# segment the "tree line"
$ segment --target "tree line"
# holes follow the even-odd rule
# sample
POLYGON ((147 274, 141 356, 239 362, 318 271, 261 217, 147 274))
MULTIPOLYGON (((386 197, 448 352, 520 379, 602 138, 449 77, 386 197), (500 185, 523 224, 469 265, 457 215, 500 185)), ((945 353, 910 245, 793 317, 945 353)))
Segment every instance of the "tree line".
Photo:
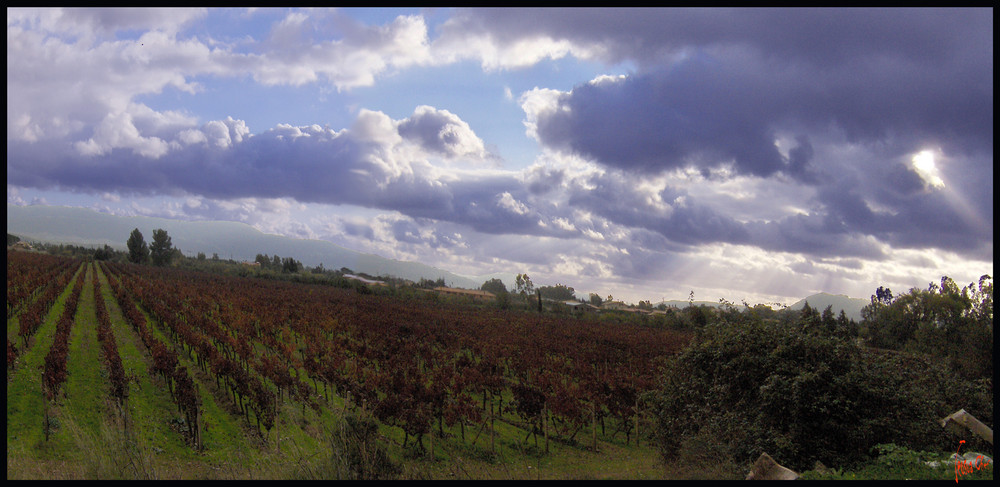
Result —
POLYGON ((151 243, 147 245, 141 232, 136 228, 131 233, 126 243, 128 251, 128 258, 129 262, 140 264, 151 263, 156 266, 168 266, 178 255, 182 256, 180 250, 173 247, 171 237, 167 234, 166 230, 160 229, 153 230, 151 243))

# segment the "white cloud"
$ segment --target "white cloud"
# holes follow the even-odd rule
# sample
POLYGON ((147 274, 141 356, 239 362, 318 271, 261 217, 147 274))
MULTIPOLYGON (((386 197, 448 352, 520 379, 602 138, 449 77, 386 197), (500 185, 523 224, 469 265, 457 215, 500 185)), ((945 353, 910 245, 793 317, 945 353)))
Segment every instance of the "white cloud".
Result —
POLYGON ((600 75, 588 82, 588 84, 593 85, 599 85, 609 83, 614 83, 624 81, 628 77, 625 75, 619 75, 615 76, 609 75, 600 75))
POLYGON ((583 229, 582 232, 585 236, 593 240, 601 241, 605 240, 604 235, 592 229, 583 229))
POLYGON ((525 205, 514 198, 510 192, 504 192, 499 195, 499 198, 497 202, 497 206, 508 210, 519 215, 524 215, 528 214, 530 210, 525 205))
POLYGON ((456 17, 448 20, 440 29, 442 33, 432 44, 433 57, 449 63, 467 59, 478 60, 484 70, 516 69, 533 65, 547 59, 556 60, 570 55, 579 59, 596 59, 604 55, 604 49, 599 42, 580 43, 543 34, 527 34, 519 36, 503 36, 482 27, 460 12, 456 17))
POLYGON ((27 141, 56 140, 74 136, 91 154, 110 150, 114 140, 147 154, 157 154, 162 150, 151 146, 149 141, 138 143, 143 134, 128 134, 130 125, 148 124, 148 130, 154 131, 166 125, 194 125, 190 117, 170 112, 157 113, 133 101, 141 94, 160 93, 167 85, 191 93, 199 87, 188 78, 201 74, 221 74, 229 72, 225 52, 210 50, 196 39, 178 40, 170 27, 197 17, 166 10, 158 21, 146 12, 131 20, 128 12, 108 13, 108 18, 84 11, 14 10, 15 20, 8 19, 8 92, 19 96, 8 97, 8 138, 27 141), (157 26, 163 29, 147 31, 137 39, 90 38, 74 40, 61 35, 85 31, 99 24, 111 32, 119 28, 139 28, 144 25, 157 26), (101 125, 103 133, 88 134, 85 127, 101 125))
POLYGON ((540 141, 537 131, 538 125, 538 121, 540 118, 558 110, 562 109, 559 100, 566 93, 561 91, 547 88, 535 88, 521 94, 519 98, 519 102, 526 115, 524 123, 527 135, 532 138, 540 141))
POLYGON ((201 142, 205 142, 216 148, 225 149, 241 142, 246 138, 250 136, 250 131, 243 120, 235 120, 230 116, 225 120, 216 120, 207 122, 200 130, 196 131, 188 130, 180 133, 179 138, 187 144, 201 142))
POLYGON ((576 231, 576 227, 566 218, 557 218, 552 219, 553 224, 557 227, 566 231, 570 231, 571 232, 576 231))
MULTIPOLYGON (((373 85, 376 76, 391 70, 431 63, 426 24, 420 16, 399 16, 392 23, 382 26, 357 26, 343 39, 316 38, 315 34, 324 32, 324 21, 333 22, 327 16, 314 11, 309 15, 296 11, 288 14, 285 19, 275 25, 265 45, 269 50, 254 58, 253 76, 260 82, 268 85, 279 84, 300 85, 313 82, 323 78, 340 90, 373 85)), ((328 15, 336 17, 336 12, 328 15)))
POLYGON ((157 137, 143 137, 133 123, 132 115, 128 113, 116 113, 107 115, 94 130, 94 135, 86 141, 78 142, 74 145, 80 153, 87 156, 104 155, 116 148, 129 148, 139 155, 149 158, 159 158, 169 150, 167 142, 157 137))

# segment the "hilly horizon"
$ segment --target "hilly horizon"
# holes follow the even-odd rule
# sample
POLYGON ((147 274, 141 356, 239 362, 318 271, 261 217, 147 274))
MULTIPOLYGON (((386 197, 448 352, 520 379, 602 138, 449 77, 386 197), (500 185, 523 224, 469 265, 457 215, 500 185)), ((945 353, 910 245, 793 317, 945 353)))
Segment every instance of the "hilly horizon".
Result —
MULTIPOLYGON (((465 276, 417 262, 401 261, 348 249, 327 241, 301 239, 264 233, 245 223, 226 221, 189 221, 143 216, 120 216, 103 213, 88 208, 42 205, 22 206, 7 204, 7 232, 29 240, 87 246, 107 246, 124 251, 126 241, 132 229, 137 228, 149 239, 153 229, 164 228, 171 237, 173 245, 187 255, 203 252, 207 255, 218 254, 220 258, 252 261, 258 253, 291 257, 310 267, 321 264, 328 269, 346 268, 375 276, 389 275, 411 280, 443 278, 449 286, 478 289, 482 283, 492 278, 500 278, 509 289, 514 283, 514 274, 501 272, 477 276, 465 276), (113 239, 110 235, 121 235, 121 239, 113 239)), ((831 304, 835 313, 843 309, 849 318, 860 320, 860 309, 869 302, 863 299, 825 293, 818 293, 799 300, 787 308, 798 311, 808 301, 811 307, 821 310, 831 304)), ((689 304, 687 300, 666 300, 656 303, 685 308, 689 304)), ((695 301, 694 305, 721 306, 717 301, 695 301)), ((578 290, 578 297, 587 295, 578 290)), ((535 285, 545 285, 541 279, 535 285)))
MULTIPOLYGON (((327 241, 299 239, 264 233, 247 224, 227 221, 187 221, 145 216, 119 216, 98 212, 87 208, 37 205, 21 206, 7 204, 7 233, 31 240, 87 246, 108 246, 123 251, 128 236, 134 228, 139 228, 147 240, 151 239, 152 230, 162 228, 168 232, 174 246, 190 257, 201 251, 210 256, 215 253, 224 259, 253 261, 257 254, 277 255, 294 258, 307 266, 314 267, 322 263, 325 268, 334 270, 346 267, 354 271, 376 276, 388 275, 417 281, 421 278, 436 280, 441 277, 451 287, 477 288, 494 274, 483 276, 464 276, 417 262, 401 261, 348 249, 327 241)), ((508 277, 504 283, 513 282, 513 277, 508 277)))
POLYGON ((861 311, 866 305, 870 304, 870 300, 859 298, 854 298, 840 294, 818 293, 807 297, 789 306, 788 309, 793 310, 801 310, 807 302, 811 308, 816 309, 821 313, 827 306, 832 306, 832 310, 836 315, 842 309, 848 318, 861 322, 861 311))

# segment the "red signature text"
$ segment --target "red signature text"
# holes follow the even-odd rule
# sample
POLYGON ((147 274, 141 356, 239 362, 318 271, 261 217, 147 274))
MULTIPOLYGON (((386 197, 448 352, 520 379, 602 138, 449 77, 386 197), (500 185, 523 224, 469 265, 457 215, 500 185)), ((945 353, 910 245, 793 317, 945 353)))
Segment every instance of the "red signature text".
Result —
MULTIPOLYGON (((992 464, 985 459, 983 455, 980 455, 971 460, 963 460, 960 455, 956 458, 955 469, 955 479, 957 484, 959 475, 968 475, 978 470, 985 468, 992 467, 992 464)), ((961 445, 965 443, 965 440, 960 440, 958 450, 960 450, 961 445)), ((958 456, 958 451, 955 452, 958 456)))

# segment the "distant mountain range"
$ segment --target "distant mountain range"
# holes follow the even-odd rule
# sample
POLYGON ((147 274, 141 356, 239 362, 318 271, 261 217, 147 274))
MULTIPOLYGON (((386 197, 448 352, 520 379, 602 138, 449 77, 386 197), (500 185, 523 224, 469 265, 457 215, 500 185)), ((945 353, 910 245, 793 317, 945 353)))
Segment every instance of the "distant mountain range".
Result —
POLYGON ((7 232, 27 240, 56 243, 64 243, 92 247, 101 247, 106 244, 118 250, 125 250, 125 244, 132 230, 138 228, 148 243, 152 238, 152 230, 161 228, 167 231, 174 246, 191 257, 200 251, 211 257, 216 252, 220 258, 253 261, 258 253, 286 257, 292 257, 308 266, 316 266, 322 263, 325 268, 335 270, 346 267, 354 271, 374 275, 389 275, 417 281, 421 278, 436 280, 442 277, 448 286, 478 289, 485 281, 493 277, 500 277, 508 286, 513 283, 514 275, 492 274, 485 276, 464 276, 416 262, 400 261, 354 251, 326 241, 299 239, 263 233, 247 224, 221 221, 186 221, 140 216, 118 216, 78 207, 43 206, 20 206, 7 204, 7 232))
POLYGON ((803 299, 788 307, 792 310, 801 310, 807 302, 811 308, 816 309, 821 312, 831 305, 835 315, 839 315, 840 310, 844 311, 846 316, 859 322, 861 321, 861 309, 870 303, 870 300, 858 298, 852 298, 845 295, 836 295, 825 293, 818 293, 803 299))

